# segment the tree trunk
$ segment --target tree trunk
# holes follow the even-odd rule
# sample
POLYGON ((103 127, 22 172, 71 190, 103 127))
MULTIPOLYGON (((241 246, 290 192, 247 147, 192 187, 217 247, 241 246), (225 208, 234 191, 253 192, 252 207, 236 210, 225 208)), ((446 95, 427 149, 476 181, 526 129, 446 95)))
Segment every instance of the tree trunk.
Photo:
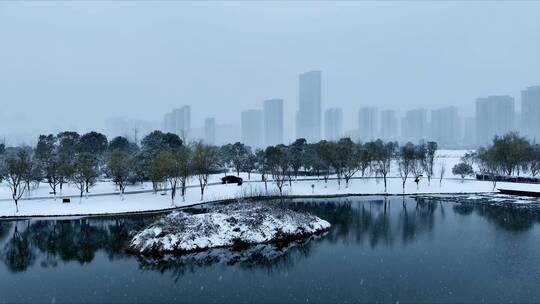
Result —
POLYGON ((176 183, 174 182, 175 183, 171 183, 171 199, 173 203, 176 195, 176 183))
POLYGON ((56 184, 52 183, 49 183, 49 185, 51 188, 53 192, 53 195, 56 195, 56 184))

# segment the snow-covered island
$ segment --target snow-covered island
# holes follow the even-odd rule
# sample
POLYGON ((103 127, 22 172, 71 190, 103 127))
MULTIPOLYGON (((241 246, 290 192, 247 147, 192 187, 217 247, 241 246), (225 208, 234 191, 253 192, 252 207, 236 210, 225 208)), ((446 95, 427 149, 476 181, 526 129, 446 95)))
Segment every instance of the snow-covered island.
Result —
POLYGON ((225 247, 241 247, 264 243, 279 243, 310 236, 330 229, 330 223, 311 214, 294 211, 283 207, 277 203, 245 202, 238 202, 212 207, 207 213, 199 214, 189 214, 180 211, 171 213, 138 233, 133 237, 130 247, 134 253, 144 254, 180 253, 200 251, 212 248, 225 247))

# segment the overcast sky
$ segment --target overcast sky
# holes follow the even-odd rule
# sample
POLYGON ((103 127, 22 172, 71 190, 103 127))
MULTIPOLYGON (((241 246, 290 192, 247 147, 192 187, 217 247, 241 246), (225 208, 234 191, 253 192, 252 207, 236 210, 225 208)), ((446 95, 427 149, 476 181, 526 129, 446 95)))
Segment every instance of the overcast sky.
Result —
POLYGON ((264 99, 281 98, 285 100, 285 125, 291 128, 298 105, 298 73, 320 69, 323 73, 323 109, 338 106, 345 108, 345 129, 355 128, 358 107, 367 106, 402 110, 423 106, 429 108, 451 104, 459 106, 464 116, 473 114, 475 97, 497 94, 511 94, 520 102, 520 91, 527 86, 540 84, 540 2, 360 2, 201 2, 125 2, 121 1, 55 2, 0 2, 0 133, 94 126, 103 128, 105 117, 120 116, 160 121, 164 112, 185 104, 192 104, 192 126, 202 126, 204 117, 215 116, 218 122, 239 124, 241 109, 258 108, 264 99))

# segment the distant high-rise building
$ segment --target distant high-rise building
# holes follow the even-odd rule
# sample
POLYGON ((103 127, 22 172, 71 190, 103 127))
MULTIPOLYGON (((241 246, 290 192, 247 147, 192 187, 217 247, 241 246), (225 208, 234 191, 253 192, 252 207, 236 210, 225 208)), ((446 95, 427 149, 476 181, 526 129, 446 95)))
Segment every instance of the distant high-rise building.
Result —
POLYGON ((458 107, 453 106, 432 110, 431 113, 430 127, 431 139, 437 142, 440 147, 456 147, 459 143, 461 131, 461 123, 458 112, 458 107))
POLYGON ((137 119, 126 118, 118 117, 114 117, 106 119, 106 127, 105 134, 111 139, 118 136, 122 136, 133 142, 138 142, 145 136, 151 132, 159 129, 159 123, 155 122, 137 119))
POLYGON ((468 147, 472 147, 476 145, 476 122, 474 117, 468 117, 464 119, 463 138, 463 145, 467 146, 468 147))
POLYGON ((359 110, 358 121, 359 140, 362 142, 372 141, 378 137, 378 112, 377 108, 373 107, 364 107, 359 110))
POLYGON ((215 118, 207 118, 205 119, 204 128, 204 140, 207 144, 212 145, 216 144, 215 143, 215 134, 216 130, 215 125, 215 118))
POLYGON ((215 144, 218 145, 224 145, 230 143, 234 143, 242 140, 241 137, 241 127, 237 125, 227 124, 219 124, 217 125, 216 126, 216 133, 215 144))
POLYGON ((241 115, 241 137, 244 144, 249 146, 253 148, 258 148, 262 147, 263 143, 263 112, 260 110, 244 110, 241 115))
POLYGON ((349 138, 354 141, 356 142, 360 140, 359 139, 358 129, 354 129, 352 130, 348 130, 344 131, 343 138, 349 138))
POLYGON ((115 137, 120 136, 127 137, 131 131, 127 119, 120 117, 111 117, 106 119, 106 131, 107 136, 111 139, 115 137))
POLYGON ((490 143, 495 135, 503 135, 514 130, 514 121, 515 115, 514 100, 511 96, 506 95, 502 96, 490 96, 486 98, 478 98, 476 101, 476 139, 478 145, 483 146, 490 143))
POLYGON ((182 140, 187 141, 189 137, 189 134, 191 126, 191 109, 189 104, 178 109, 175 109, 169 113, 165 114, 163 128, 165 132, 170 132, 178 135, 182 140))
POLYGON ((297 138, 304 138, 309 142, 318 142, 321 138, 321 118, 322 104, 321 89, 322 83, 320 71, 312 71, 299 75, 299 109, 296 115, 296 130, 297 138))
POLYGON ((264 101, 263 105, 264 117, 264 130, 265 146, 271 146, 283 143, 283 130, 284 126, 283 121, 283 99, 272 99, 264 101))
POLYGON ((529 87, 522 91, 521 96, 521 127, 523 134, 531 140, 538 142, 540 142, 540 86, 533 86, 529 87))
POLYGON ((325 111, 324 117, 325 135, 325 139, 329 141, 336 141, 343 137, 343 114, 341 108, 330 108, 325 111))
POLYGON ((398 124, 395 112, 394 110, 387 110, 381 111, 380 118, 381 116, 380 130, 380 136, 382 140, 388 141, 392 141, 397 140, 398 136, 398 124))
POLYGON ((426 139, 427 135, 427 109, 415 109, 406 112, 405 116, 402 120, 402 126, 401 130, 402 132, 402 139, 404 142, 409 141, 415 143, 421 140, 426 139))

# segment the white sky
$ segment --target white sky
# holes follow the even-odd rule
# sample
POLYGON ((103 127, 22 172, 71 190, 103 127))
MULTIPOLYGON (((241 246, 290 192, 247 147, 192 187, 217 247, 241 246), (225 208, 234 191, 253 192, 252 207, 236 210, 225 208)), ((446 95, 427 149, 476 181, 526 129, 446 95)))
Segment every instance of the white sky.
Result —
POLYGON ((308 2, 150 2, 97 1, 77 2, 30 1, 26 2, 0 2, 0 133, 19 132, 93 126, 102 129, 105 117, 120 116, 159 121, 166 111, 184 104, 192 105, 192 126, 202 126, 204 117, 215 116, 218 123, 239 123, 241 109, 261 107, 264 99, 281 98, 285 100, 285 125, 291 129, 298 104, 298 74, 312 69, 323 70, 323 109, 338 106, 344 108, 345 129, 355 128, 358 108, 366 105, 403 110, 421 106, 432 108, 451 104, 459 106, 463 115, 472 115, 474 98, 481 96, 499 94, 512 94, 519 105, 521 89, 540 84, 540 2, 308 2))

